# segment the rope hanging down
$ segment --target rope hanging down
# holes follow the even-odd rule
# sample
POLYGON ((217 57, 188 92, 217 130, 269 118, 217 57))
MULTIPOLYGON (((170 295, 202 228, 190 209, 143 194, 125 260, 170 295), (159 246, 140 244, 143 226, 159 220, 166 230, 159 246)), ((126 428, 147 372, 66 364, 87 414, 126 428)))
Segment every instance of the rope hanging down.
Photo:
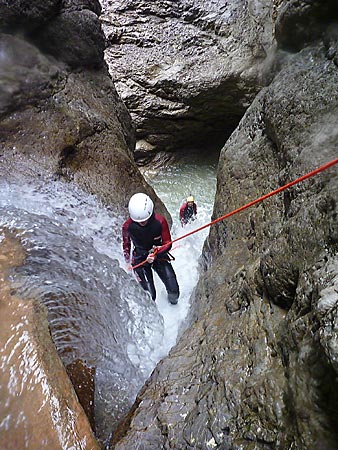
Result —
MULTIPOLYGON (((185 238, 232 216, 254 205, 263 201, 268 198, 277 194, 307 179, 316 175, 333 166, 338 163, 338 158, 333 160, 306 174, 284 185, 279 188, 264 195, 234 210, 204 225, 190 232, 160 246, 152 253, 152 256, 156 256, 156 254, 166 247, 176 242, 185 238)), ((146 261, 141 262, 141 263, 131 267, 131 269, 134 269, 146 263, 146 261)))

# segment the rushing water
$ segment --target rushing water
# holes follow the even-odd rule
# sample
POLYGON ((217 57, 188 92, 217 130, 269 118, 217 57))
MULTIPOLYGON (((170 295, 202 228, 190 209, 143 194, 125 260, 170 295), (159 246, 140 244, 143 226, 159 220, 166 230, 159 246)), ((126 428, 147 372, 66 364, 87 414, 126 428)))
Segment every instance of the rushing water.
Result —
MULTIPOLYGON (((178 242, 171 251, 175 258, 173 265, 177 275, 181 293, 178 305, 169 305, 163 284, 155 277, 158 296, 155 304, 144 291, 138 286, 131 273, 126 271, 121 248, 121 232, 122 218, 115 215, 113 211, 101 206, 96 199, 71 185, 48 179, 22 180, 18 183, 6 182, 3 178, 0 182, 0 239, 4 229, 9 230, 20 239, 27 253, 24 265, 11 273, 11 282, 15 291, 23 298, 37 298, 47 306, 52 336, 62 360, 66 365, 79 358, 96 368, 96 419, 98 423, 98 433, 106 439, 112 418, 118 419, 121 412, 127 410, 142 385, 160 359, 167 354, 176 341, 179 329, 189 310, 189 300, 198 278, 198 261, 208 228, 178 242)), ((167 207, 173 218, 172 237, 176 238, 210 221, 215 190, 216 160, 203 161, 189 158, 157 171, 146 171, 145 176, 167 207), (178 217, 180 205, 188 194, 194 194, 198 207, 197 220, 185 228, 181 227, 178 217)))
MULTIPOLYGON (((217 154, 211 154, 207 158, 196 155, 189 155, 180 159, 175 163, 160 170, 144 170, 144 176, 153 187, 166 206, 172 217, 173 223, 171 234, 174 239, 192 231, 205 224, 210 222, 215 194, 216 180, 217 154), (197 219, 183 228, 179 220, 179 208, 189 194, 194 196, 197 207, 197 219)), ((158 293, 157 306, 164 319, 164 343, 159 356, 166 354, 175 343, 180 326, 186 317, 190 306, 190 297, 198 279, 198 262, 204 241, 210 229, 207 228, 175 243, 171 252, 175 258, 172 264, 176 273, 180 289, 180 297, 178 305, 174 307, 167 302, 164 287, 156 276, 155 283, 158 293)))

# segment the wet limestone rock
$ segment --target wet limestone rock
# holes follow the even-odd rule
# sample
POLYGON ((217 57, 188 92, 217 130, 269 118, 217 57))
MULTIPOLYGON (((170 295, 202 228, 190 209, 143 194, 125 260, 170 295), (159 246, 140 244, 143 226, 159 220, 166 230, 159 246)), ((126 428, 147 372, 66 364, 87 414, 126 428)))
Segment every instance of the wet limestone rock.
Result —
POLYGON ((94 405, 95 407, 95 367, 90 367, 86 362, 81 359, 77 359, 73 361, 73 362, 66 366, 66 370, 81 404, 91 425, 91 429, 95 432, 96 431, 95 416, 94 405))
POLYGON ((22 263, 24 254, 20 244, 9 235, 1 233, 0 252, 0 308, 1 312, 0 347, 1 368, 0 379, 0 447, 7 450, 28 449, 58 449, 62 450, 66 448, 95 450, 100 448, 93 435, 87 418, 78 400, 62 363, 59 358, 49 333, 46 308, 34 300, 23 300, 11 294, 11 289, 7 279, 10 268, 22 263))
POLYGON ((214 1, 202 2, 194 0, 149 2, 141 0, 116 1, 102 0, 103 14, 101 18, 108 44, 105 56, 109 69, 118 91, 130 111, 136 126, 137 140, 148 143, 139 147, 135 155, 139 163, 149 161, 157 151, 183 151, 188 148, 203 149, 217 145, 220 149, 235 127, 264 82, 262 62, 270 51, 273 38, 272 19, 273 9, 271 0, 241 2, 235 1, 214 1))
POLYGON ((10 180, 16 173, 23 177, 38 176, 43 172, 66 182, 73 181, 88 192, 95 194, 106 204, 113 205, 121 214, 126 215, 126 208, 129 197, 137 191, 144 191, 153 196, 157 210, 169 216, 165 208, 151 187, 144 181, 133 160, 133 151, 135 144, 134 129, 129 113, 119 97, 104 65, 102 45, 104 37, 97 15, 100 11, 99 3, 70 0, 61 5, 58 1, 50 4, 47 15, 47 5, 39 7, 39 2, 29 3, 14 2, 11 6, 0 4, 0 12, 6 12, 0 30, 0 50, 1 54, 0 73, 0 166, 1 176, 10 180), (73 28, 67 32, 67 18, 76 16, 75 22, 81 29, 82 35, 73 28), (11 25, 14 19, 21 22, 20 34, 11 25), (89 16, 95 23, 94 28, 84 26, 89 16), (32 16, 38 26, 32 31, 30 25, 32 16), (62 41, 57 37, 62 29, 62 41))

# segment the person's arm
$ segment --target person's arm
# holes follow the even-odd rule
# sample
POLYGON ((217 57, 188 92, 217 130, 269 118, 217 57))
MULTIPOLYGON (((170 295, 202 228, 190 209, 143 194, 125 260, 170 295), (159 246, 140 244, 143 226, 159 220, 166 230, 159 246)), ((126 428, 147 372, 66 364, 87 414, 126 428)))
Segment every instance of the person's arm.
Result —
POLYGON ((166 252, 170 250, 172 246, 171 241, 172 240, 168 224, 166 220, 163 216, 158 216, 158 220, 160 220, 162 227, 161 237, 162 241, 162 246, 161 251, 157 254, 160 254, 166 252))
POLYGON ((195 202, 193 207, 194 211, 194 214, 197 215, 197 206, 195 202))
POLYGON ((129 263, 130 261, 131 241, 130 236, 128 230, 129 225, 130 221, 128 220, 123 224, 122 231, 122 244, 124 257, 126 262, 129 263))
POLYGON ((181 224, 184 225, 184 213, 186 205, 187 204, 182 204, 181 208, 180 206, 180 211, 179 213, 181 224))

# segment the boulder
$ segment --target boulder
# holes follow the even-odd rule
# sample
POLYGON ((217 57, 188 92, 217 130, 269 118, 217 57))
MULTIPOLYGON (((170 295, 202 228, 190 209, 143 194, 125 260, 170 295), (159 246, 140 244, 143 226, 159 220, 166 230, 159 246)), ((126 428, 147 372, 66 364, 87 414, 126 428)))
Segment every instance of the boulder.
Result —
POLYGON ((319 0, 292 0, 288 2, 283 2, 278 15, 276 23, 276 37, 279 47, 291 52, 296 52, 327 34, 328 28, 332 28, 332 33, 336 28, 336 22, 338 18, 337 5, 334 0, 328 0, 324 2, 319 0))
POLYGON ((1 131, 0 140, 4 158, 0 167, 1 176, 9 180, 18 175, 27 176, 31 173, 37 176, 47 173, 51 176, 67 181, 73 181, 88 192, 95 194, 107 205, 111 205, 126 218, 128 201, 131 195, 138 191, 145 191, 153 197, 156 208, 170 219, 169 215, 162 203, 140 173, 132 157, 132 150, 135 144, 134 131, 130 116, 105 70, 72 73, 63 65, 51 60, 32 44, 17 36, 2 34, 0 40, 3 58, 0 68, 1 83, 0 88, 1 93, 0 108, 1 119, 0 127, 1 131))
POLYGON ((46 308, 33 299, 23 300, 12 294, 7 278, 10 269, 21 264, 24 258, 24 253, 20 243, 7 233, 4 236, 1 232, 0 253, 0 267, 1 271, 0 296, 2 319, 0 334, 0 355, 2 363, 0 378, 0 444, 2 449, 15 450, 20 448, 59 449, 71 448, 78 449, 99 450, 99 446, 94 437, 87 418, 80 404, 64 367, 58 356, 49 332, 46 308))
POLYGON ((66 9, 47 24, 34 37, 36 44, 45 52, 66 63, 72 68, 77 68, 81 67, 90 68, 100 68, 104 65, 103 54, 105 46, 104 36, 101 30, 101 25, 97 15, 89 9, 77 10, 70 10, 66 9))
POLYGON ((189 148, 207 152, 210 148, 221 147, 237 125, 252 100, 264 83, 261 64, 269 53, 273 40, 272 17, 273 8, 271 0, 249 1, 247 7, 236 1, 223 1, 202 2, 187 0, 178 2, 114 1, 102 0, 103 14, 101 18, 108 44, 105 56, 111 75, 116 84, 118 92, 126 104, 136 125, 136 137, 149 145, 142 145, 143 152, 136 155, 139 163, 150 161, 158 151, 181 152, 189 148))

